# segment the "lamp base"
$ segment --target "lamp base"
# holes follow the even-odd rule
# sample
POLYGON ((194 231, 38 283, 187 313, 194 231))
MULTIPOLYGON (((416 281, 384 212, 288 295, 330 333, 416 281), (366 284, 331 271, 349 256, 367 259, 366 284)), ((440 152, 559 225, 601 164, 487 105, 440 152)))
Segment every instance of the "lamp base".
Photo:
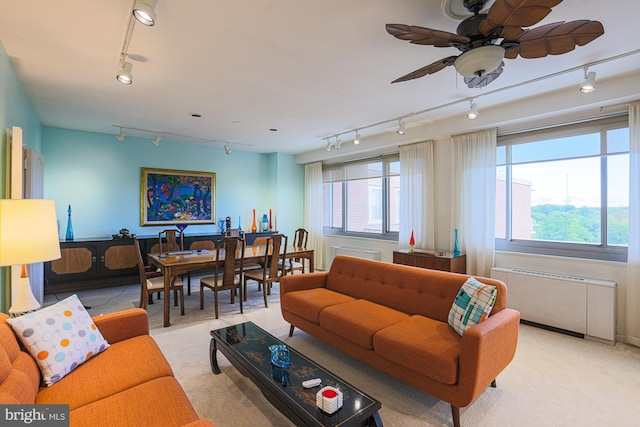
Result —
POLYGON ((13 303, 9 310, 9 314, 13 317, 16 317, 35 311, 41 307, 41 304, 37 301, 32 292, 28 275, 26 275, 26 265, 23 265, 22 270, 22 276, 20 277, 18 291, 13 299, 13 303))

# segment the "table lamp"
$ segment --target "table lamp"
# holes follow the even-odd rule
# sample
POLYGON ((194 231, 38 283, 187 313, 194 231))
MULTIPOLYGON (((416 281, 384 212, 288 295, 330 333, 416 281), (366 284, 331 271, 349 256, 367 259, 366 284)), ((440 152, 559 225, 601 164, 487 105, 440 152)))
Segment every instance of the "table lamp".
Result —
POLYGON ((40 304, 36 299, 32 292, 26 267, 27 264, 36 263, 57 259, 61 256, 56 217, 55 204, 53 200, 33 199, 1 199, 0 204, 0 266, 23 265, 17 294, 13 296, 13 303, 9 311, 10 315, 17 316, 40 308, 40 304))

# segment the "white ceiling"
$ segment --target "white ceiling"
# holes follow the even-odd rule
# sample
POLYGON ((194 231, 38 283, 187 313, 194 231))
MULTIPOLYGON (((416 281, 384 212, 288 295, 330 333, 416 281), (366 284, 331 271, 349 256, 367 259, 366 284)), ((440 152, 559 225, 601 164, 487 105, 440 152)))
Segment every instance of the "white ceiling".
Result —
MULTIPOLYGON (((247 1, 159 0, 156 7, 157 24, 150 28, 136 23, 128 51, 133 67, 134 84, 126 87, 115 79, 133 0, 0 0, 0 38, 43 125, 113 134, 120 132, 114 125, 157 131, 166 140, 222 146, 228 140, 232 149, 264 153, 275 152, 298 154, 323 149, 327 144, 322 138, 430 109, 429 114, 409 117, 407 121, 433 120, 466 111, 471 97, 482 95, 481 107, 506 103, 530 94, 532 88, 499 89, 560 72, 558 76, 547 79, 537 93, 579 85, 584 71, 576 68, 640 49, 634 30, 640 11, 638 0, 566 0, 555 7, 549 16, 535 26, 553 22, 589 19, 602 21, 606 33, 594 41, 567 54, 543 58, 506 60, 503 75, 484 89, 468 89, 453 67, 410 82, 390 84, 393 79, 442 58, 460 53, 455 49, 413 45, 390 36, 385 29, 385 23, 403 23, 454 32, 459 22, 443 14, 441 0, 255 0, 247 1), (202 114, 202 118, 192 118, 190 113, 202 114)), ((599 79, 611 79, 640 71, 640 53, 592 66, 599 79)), ((364 136, 387 131, 395 122, 370 127, 361 131, 364 136)), ((128 130, 129 134, 151 139, 153 134, 128 130)), ((340 137, 349 141, 353 132, 340 137)))

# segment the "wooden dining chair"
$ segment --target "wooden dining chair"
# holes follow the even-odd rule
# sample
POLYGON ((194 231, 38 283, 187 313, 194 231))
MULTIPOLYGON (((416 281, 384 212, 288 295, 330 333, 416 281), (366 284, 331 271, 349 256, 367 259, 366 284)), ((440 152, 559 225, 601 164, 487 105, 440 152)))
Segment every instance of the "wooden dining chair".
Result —
POLYGON ((214 276, 204 277, 200 279, 200 309, 204 310, 204 289, 208 288, 214 291, 214 296, 215 318, 219 319, 218 292, 222 291, 229 290, 231 294, 229 303, 234 304, 236 293, 239 289, 238 296, 240 307, 240 312, 243 313, 243 302, 242 287, 243 267, 245 251, 244 240, 237 237, 226 237, 216 242, 216 255, 215 272, 214 276), (221 259, 224 252, 224 260, 221 259))
MULTIPOLYGON (((263 263, 261 262, 249 262, 244 265, 244 271, 246 272, 248 271, 262 269, 263 267, 263 263)), ((255 238, 252 246, 266 246, 267 244, 267 237, 265 236, 260 236, 255 238)))
MULTIPOLYGON (((304 264, 304 260, 301 258, 288 258, 284 260, 284 268, 285 274, 289 273, 294 275, 294 271, 301 271, 303 274, 305 268, 304 264)), ((308 236, 308 231, 303 228, 299 228, 294 232, 293 247, 296 248, 302 248, 306 249, 307 242, 308 236)))
MULTIPOLYGON (((184 234, 182 230, 170 229, 166 229, 159 232, 158 236, 159 242, 160 252, 164 252, 179 251, 184 250, 184 234)), ((187 294, 191 296, 191 274, 187 272, 187 294)), ((182 275, 181 279, 185 277, 182 275)))
MULTIPOLYGON (((140 300, 140 307, 146 310, 148 302, 153 303, 152 295, 155 293, 160 293, 164 291, 164 275, 156 270, 145 266, 140 246, 140 242, 134 238, 135 251, 137 256, 139 273, 141 287, 140 300)), ((178 277, 171 277, 171 283, 170 290, 173 290, 174 296, 174 305, 178 306, 178 293, 180 298, 181 315, 184 315, 184 293, 182 280, 178 277)), ((166 294, 164 298, 170 298, 166 294)))
POLYGON ((264 268, 244 272, 244 298, 247 299, 247 284, 248 280, 254 280, 258 282, 258 291, 262 287, 264 299, 265 307, 268 307, 267 297, 270 293, 273 282, 279 282, 280 278, 284 273, 283 265, 286 256, 287 240, 287 236, 280 234, 275 234, 267 238, 267 249, 263 261, 264 268))

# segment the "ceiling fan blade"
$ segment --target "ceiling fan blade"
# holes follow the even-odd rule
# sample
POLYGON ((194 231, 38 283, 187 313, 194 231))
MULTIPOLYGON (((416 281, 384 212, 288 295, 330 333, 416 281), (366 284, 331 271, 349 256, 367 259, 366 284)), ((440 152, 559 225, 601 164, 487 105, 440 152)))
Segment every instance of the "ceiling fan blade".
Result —
POLYGON ((491 33, 497 28, 502 27, 501 37, 512 40, 518 37, 524 31, 522 27, 529 27, 536 24, 546 17, 551 12, 551 8, 562 2, 562 0, 495 0, 487 14, 487 18, 480 24, 479 28, 482 33, 486 35, 491 33))
POLYGON ((443 69, 448 66, 453 65, 457 56, 450 56, 437 61, 403 76, 391 82, 393 83, 406 81, 422 77, 426 75, 433 74, 443 69))
POLYGON ((411 26, 403 24, 386 24, 386 29, 388 33, 399 39, 409 41, 413 44, 428 45, 432 45, 436 47, 450 47, 452 42, 464 44, 470 42, 469 38, 452 33, 418 26, 411 26))
POLYGON ((553 23, 545 25, 526 31, 516 40, 519 44, 516 48, 510 49, 505 52, 505 57, 511 59, 515 58, 519 55, 524 58, 540 58, 550 55, 557 55, 566 53, 574 50, 576 46, 582 46, 596 39, 604 33, 603 25, 599 21, 583 20, 553 23))
POLYGON ((504 67, 504 62, 501 62, 500 66, 495 70, 490 73, 483 74, 482 76, 464 77, 465 84, 470 88, 478 88, 485 87, 496 79, 502 74, 504 67))

